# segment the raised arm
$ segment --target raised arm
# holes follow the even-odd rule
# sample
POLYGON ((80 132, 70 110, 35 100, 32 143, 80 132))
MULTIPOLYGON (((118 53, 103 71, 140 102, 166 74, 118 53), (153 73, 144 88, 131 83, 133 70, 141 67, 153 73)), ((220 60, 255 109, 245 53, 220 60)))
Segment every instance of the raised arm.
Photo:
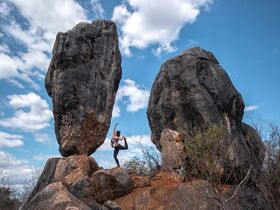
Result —
POLYGON ((113 129, 113 137, 114 135, 114 134, 116 130, 116 128, 119 123, 116 123, 113 129))

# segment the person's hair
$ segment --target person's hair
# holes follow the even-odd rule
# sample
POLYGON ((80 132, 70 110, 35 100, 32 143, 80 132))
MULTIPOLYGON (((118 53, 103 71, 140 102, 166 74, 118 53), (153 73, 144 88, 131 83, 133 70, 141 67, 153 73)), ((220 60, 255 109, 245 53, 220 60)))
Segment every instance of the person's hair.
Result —
POLYGON ((118 130, 117 129, 116 133, 119 138, 121 132, 118 130))

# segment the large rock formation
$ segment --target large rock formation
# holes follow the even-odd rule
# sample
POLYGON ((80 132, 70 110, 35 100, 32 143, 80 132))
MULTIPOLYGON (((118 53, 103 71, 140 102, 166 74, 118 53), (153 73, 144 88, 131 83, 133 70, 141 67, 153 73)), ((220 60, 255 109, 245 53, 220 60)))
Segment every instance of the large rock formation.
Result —
POLYGON ((78 199, 68 191, 66 187, 60 182, 56 182, 56 183, 51 184, 44 188, 37 194, 27 203, 20 209, 33 210, 49 210, 51 209, 58 210, 72 209, 79 210, 89 210, 93 209, 91 208, 86 204, 78 199))
POLYGON ((23 206, 22 204, 21 210, 38 209, 65 209, 69 208, 82 209, 97 209, 95 210, 107 209, 103 205, 110 200, 127 194, 131 192, 133 186, 132 179, 124 169, 120 168, 111 169, 109 170, 99 169, 99 167, 93 158, 83 155, 74 155, 66 158, 52 158, 48 160, 42 173, 33 191, 23 206))
POLYGON ((105 20, 97 20, 90 23, 79 23, 71 30, 64 33, 58 33, 53 49, 53 56, 46 77, 45 84, 48 94, 52 98, 55 123, 55 131, 60 148, 60 152, 62 156, 69 156, 75 154, 91 155, 104 141, 110 124, 115 97, 121 77, 121 56, 118 47, 118 39, 117 30, 114 22, 105 20))
MULTIPOLYGON (((164 152, 165 159, 168 159, 168 147, 177 147, 182 148, 177 140, 171 140, 175 143, 167 143, 166 140, 170 141, 170 132, 176 132, 183 137, 182 144, 186 146, 189 142, 188 138, 194 130, 203 130, 214 125, 225 128, 228 137, 220 140, 217 144, 226 145, 226 148, 221 151, 217 155, 222 160, 217 167, 217 174, 223 175, 228 182, 240 182, 245 176, 251 167, 250 179, 255 181, 259 174, 264 156, 264 147, 262 142, 253 128, 242 123, 244 104, 242 97, 233 85, 227 74, 219 64, 217 60, 213 54, 200 48, 193 48, 186 51, 180 55, 165 62, 162 66, 154 82, 151 92, 147 113, 149 122, 152 132, 152 141, 156 144, 157 148, 164 152), (169 132, 165 133, 168 128, 169 132), (228 177, 231 173, 232 177, 228 177)), ((174 159, 172 152, 169 152, 169 157, 174 159)), ((176 162, 183 162, 180 158, 176 162)), ((176 134, 174 138, 178 138, 176 134)))

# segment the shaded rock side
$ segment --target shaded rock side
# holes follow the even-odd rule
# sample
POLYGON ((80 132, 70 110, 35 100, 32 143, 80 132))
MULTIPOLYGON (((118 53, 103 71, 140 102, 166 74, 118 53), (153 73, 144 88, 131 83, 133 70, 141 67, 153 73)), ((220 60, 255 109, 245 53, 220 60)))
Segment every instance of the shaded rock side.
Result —
MULTIPOLYGON (((256 143, 248 145, 248 141, 242 129, 242 121, 244 110, 244 103, 241 95, 235 88, 230 79, 213 54, 200 48, 193 48, 186 51, 180 55, 165 62, 162 66, 153 84, 150 96, 147 113, 150 127, 152 131, 152 140, 159 150, 163 151, 165 159, 172 158, 173 153, 168 150, 176 144, 167 141, 170 135, 163 130, 168 129, 179 133, 183 138, 184 145, 189 144, 186 137, 190 136, 194 128, 201 130, 205 130, 209 126, 217 125, 224 128, 228 134, 228 138, 222 139, 221 145, 227 145, 227 149, 222 151, 220 155, 224 161, 220 163, 218 175, 223 170, 225 177, 233 171, 237 174, 235 178, 229 178, 228 182, 240 182, 244 177, 252 165, 253 169, 249 177, 255 181, 261 170, 261 164, 263 161, 263 155, 258 155, 253 151, 259 151, 260 154, 264 152, 263 145, 259 137, 254 136, 254 140, 250 137, 249 141, 256 143)), ((251 133, 253 128, 249 128, 251 133)), ((177 156, 175 159, 180 160, 177 156)))
POLYGON ((55 124, 55 131, 58 142, 60 146, 59 150, 62 156, 69 156, 75 154, 79 154, 90 155, 104 142, 110 123, 115 96, 118 88, 122 73, 121 66, 121 57, 118 45, 118 38, 116 26, 114 22, 107 20, 97 20, 90 23, 83 22, 78 24, 72 29, 64 33, 58 33, 56 39, 53 49, 53 56, 45 80, 45 86, 49 95, 52 99, 55 124))
POLYGON ((93 174, 93 173, 99 169, 97 164, 94 159, 88 156, 83 155, 75 156, 71 156, 66 158, 50 158, 46 163, 43 171, 35 187, 27 200, 25 204, 23 204, 22 209, 26 209, 26 205, 42 190, 47 186, 55 182, 62 182, 67 189, 68 189, 71 194, 82 200, 94 200, 94 190, 91 183, 90 178, 93 174))
POLYGON ((133 187, 133 183, 131 178, 126 171, 122 168, 117 167, 113 169, 99 170, 95 172, 92 178, 93 183, 95 191, 96 198, 98 202, 103 202, 107 200, 111 200, 116 198, 127 194, 131 192, 133 187))
POLYGON ((22 210, 51 210, 49 209, 58 210, 72 209, 79 210, 92 210, 92 208, 91 208, 83 202, 79 200, 67 190, 67 188, 60 182, 56 182, 49 185, 42 190, 31 199, 25 206, 20 208, 22 210))

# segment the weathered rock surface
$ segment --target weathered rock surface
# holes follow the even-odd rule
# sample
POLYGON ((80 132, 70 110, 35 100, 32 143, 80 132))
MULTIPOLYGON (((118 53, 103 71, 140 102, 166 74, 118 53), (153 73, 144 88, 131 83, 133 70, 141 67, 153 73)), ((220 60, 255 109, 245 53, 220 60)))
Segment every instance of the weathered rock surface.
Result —
POLYGON ((209 190, 211 194, 211 189, 206 181, 200 180, 189 184, 183 183, 168 183, 165 181, 154 183, 151 187, 141 188, 135 190, 131 193, 125 196, 116 199, 118 206, 123 210, 129 210, 133 209, 142 210, 168 210, 173 209, 180 210, 203 209, 207 210, 212 209, 219 209, 219 205, 217 201, 208 196, 204 191, 209 190))
MULTIPOLYGON (((23 210, 27 210, 32 207, 36 208, 42 205, 41 203, 59 203, 54 196, 50 196, 49 192, 51 191, 55 194, 62 194, 61 201, 63 206, 66 208, 68 204, 72 209, 72 205, 84 204, 93 209, 119 209, 114 203, 108 201, 124 195, 131 192, 133 185, 131 177, 128 174, 123 168, 106 169, 100 169, 93 158, 85 155, 74 155, 66 158, 52 158, 48 160, 35 188, 26 202, 21 208, 23 210), (103 206, 101 205, 107 201, 107 204, 103 206), (44 196, 46 197, 46 201, 43 200, 44 196)), ((57 209, 53 206, 49 209, 57 209)))
MULTIPOLYGON (((94 189, 92 185, 91 177, 96 170, 100 169, 94 159, 88 156, 84 155, 75 155, 65 158, 51 158, 47 161, 43 171, 34 189, 27 200, 27 204, 37 194, 47 186, 53 183, 58 182, 62 182, 69 191, 73 195, 82 200, 91 202, 91 200, 94 200, 94 189)), ((22 209, 26 209, 24 204, 22 209)))
POLYGON ((67 188, 60 182, 56 182, 51 184, 44 188, 37 194, 23 207, 21 207, 21 210, 51 210, 49 209, 58 210, 72 209, 79 210, 92 210, 92 208, 91 208, 83 202, 79 200, 67 190, 67 188))
POLYGON ((185 158, 184 143, 182 138, 178 132, 169 129, 165 129, 161 132, 160 143, 162 150, 161 149, 162 158, 162 164, 163 168, 171 170, 174 169, 181 167, 179 166, 184 166, 185 160, 185 158))
POLYGON ((60 146, 60 152, 62 156, 68 156, 76 154, 90 155, 104 142, 111 120, 113 106, 115 98, 122 72, 121 67, 121 57, 118 46, 118 39, 117 30, 114 22, 106 20, 97 20, 90 23, 79 23, 71 30, 64 33, 58 33, 53 49, 53 56, 46 77, 45 84, 48 94, 52 98, 55 123, 55 131, 58 142, 60 146))
POLYGON ((68 189, 75 197, 80 199, 86 202, 90 202, 90 201, 95 199, 94 187, 91 178, 95 171, 97 171, 99 168, 97 164, 93 158, 83 155, 73 156, 68 156, 70 157, 60 159, 56 167, 54 177, 54 181, 62 181, 68 189))
POLYGON ((107 200, 111 200, 131 192, 133 185, 131 177, 128 174, 123 168, 118 168, 103 170, 99 170, 95 172, 92 178, 93 183, 95 190, 96 198, 98 202, 103 202, 107 200))
MULTIPOLYGON (((164 129, 169 129, 177 132, 184 137, 189 136, 194 127, 202 130, 209 126, 216 125, 226 128, 229 137, 223 140, 222 145, 227 145, 227 149, 221 152, 223 161, 219 170, 224 172, 225 176, 234 171, 234 178, 229 178, 228 182, 240 182, 245 176, 252 164, 253 168, 249 178, 255 181, 260 172, 263 159, 264 148, 260 139, 252 129, 242 128, 242 120, 244 109, 244 103, 242 97, 233 85, 227 74, 219 64, 217 60, 213 54, 200 48, 193 48, 186 51, 182 54, 165 62, 162 66, 154 82, 151 92, 147 113, 149 122, 152 132, 152 141, 156 144, 157 148, 165 153, 164 157, 174 159, 172 152, 169 151, 171 147, 175 147, 175 143, 165 142, 170 140, 168 133, 163 133, 164 129), (250 137, 246 137, 248 132, 255 134, 250 137)), ((183 139, 185 145, 188 144, 187 139, 183 139)))
POLYGON ((140 176, 135 176, 131 177, 132 179, 133 184, 133 188, 139 187, 138 188, 150 186, 151 184, 151 182, 149 178, 148 177, 140 176))
POLYGON ((238 193, 234 193, 239 186, 229 185, 222 186, 218 191, 215 187, 205 180, 197 180, 189 182, 180 182, 174 173, 160 172, 151 182, 151 186, 136 188, 130 193, 115 200, 118 206, 123 210, 129 210, 133 209, 142 210, 168 210, 172 209, 177 210, 208 210, 225 209, 229 210, 266 209, 266 204, 258 189, 253 186, 241 186, 238 193))

